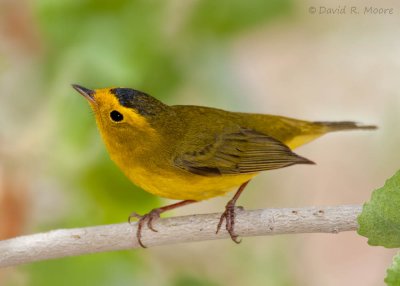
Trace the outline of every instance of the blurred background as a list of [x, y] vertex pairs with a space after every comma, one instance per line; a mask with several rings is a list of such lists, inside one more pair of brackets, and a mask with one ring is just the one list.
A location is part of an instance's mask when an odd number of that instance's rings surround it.
[[[379, 131], [338, 133], [329, 135], [298, 149], [298, 153], [316, 162], [317, 166], [297, 166], [265, 173], [253, 180], [240, 200], [240, 204], [250, 209], [270, 207], [295, 207], [315, 205], [359, 204], [369, 199], [371, 193], [399, 168], [400, 70], [400, 3], [396, 1], [342, 1], [254, 0], [250, 1], [178, 0], [163, 1], [101, 0], [0, 0], [0, 239], [54, 229], [124, 222], [132, 211], [143, 213], [169, 202], [146, 193], [129, 182], [109, 159], [97, 130], [88, 103], [71, 88], [71, 82], [90, 88], [117, 86], [132, 87], [147, 92], [169, 104], [198, 104], [238, 111], [279, 114], [309, 120], [352, 120], [379, 125]], [[246, 238], [239, 246], [228, 240], [196, 243], [89, 255], [36, 263], [0, 270], [0, 285], [312, 285], [383, 285], [385, 270], [391, 262], [393, 250], [367, 246], [366, 239], [353, 232], [337, 234], [312, 234]], [[176, 210], [172, 215], [222, 211], [229, 196], [211, 200]], [[391, 15], [364, 15], [364, 7], [394, 8]], [[321, 14], [321, 7], [347, 9], [344, 15]], [[358, 7], [359, 15], [350, 15], [350, 6]]]

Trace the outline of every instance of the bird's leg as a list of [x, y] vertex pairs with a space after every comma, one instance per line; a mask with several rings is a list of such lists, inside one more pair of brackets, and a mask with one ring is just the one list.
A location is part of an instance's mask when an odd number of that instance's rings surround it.
[[236, 205], [235, 207], [236, 202], [245, 188], [249, 182], [248, 180], [247, 182], [243, 183], [239, 188], [232, 199], [228, 202], [225, 208], [225, 210], [221, 216], [218, 224], [216, 234], [218, 233], [222, 225], [224, 220], [226, 220], [226, 229], [230, 235], [231, 239], [236, 243], [240, 243], [240, 241], [236, 239], [239, 237], [235, 234], [234, 229], [236, 212]]
[[141, 247], [146, 248], [146, 246], [142, 243], [141, 238], [142, 228], [144, 224], [147, 224], [147, 227], [154, 232], [157, 232], [157, 230], [153, 228], [153, 220], [156, 219], [160, 218], [160, 214], [173, 209], [189, 204], [196, 202], [197, 201], [191, 200], [184, 200], [184, 201], [158, 208], [152, 210], [148, 213], [144, 215], [140, 215], [134, 212], [132, 212], [128, 218], [128, 222], [131, 223], [131, 219], [133, 218], [137, 218], [138, 219], [136, 236], [139, 243]]

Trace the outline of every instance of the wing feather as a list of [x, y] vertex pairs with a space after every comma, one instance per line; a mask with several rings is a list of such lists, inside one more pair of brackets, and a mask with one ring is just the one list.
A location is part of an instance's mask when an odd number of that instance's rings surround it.
[[198, 150], [193, 150], [177, 156], [174, 161], [178, 167], [193, 173], [206, 176], [216, 176], [226, 174], [239, 174], [252, 173], [281, 168], [297, 164], [314, 164], [313, 162], [292, 152], [289, 147], [277, 140], [265, 134], [249, 129], [240, 128], [237, 132], [228, 132], [216, 137], [214, 142]]

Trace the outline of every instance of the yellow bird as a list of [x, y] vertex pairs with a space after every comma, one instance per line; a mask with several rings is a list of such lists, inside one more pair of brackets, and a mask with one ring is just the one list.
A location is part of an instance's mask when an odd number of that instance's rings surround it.
[[228, 202], [217, 227], [217, 234], [225, 219], [227, 229], [233, 241], [238, 242], [234, 229], [235, 217], [235, 203], [249, 181], [261, 171], [272, 170], [298, 164], [314, 164], [313, 162], [290, 151], [329, 132], [354, 129], [375, 129], [375, 126], [360, 125], [351, 121], [333, 122], [314, 122], [299, 120], [281, 116], [232, 112], [207, 107], [178, 105], [169, 106], [143, 92], [129, 88], [108, 88], [91, 90], [75, 84], [73, 88], [86, 98], [94, 112], [99, 129], [111, 158], [132, 182], [149, 192], [160, 197], [183, 201], [174, 204], [154, 209], [143, 217], [133, 212], [129, 217], [129, 222], [132, 217], [138, 218], [137, 239], [141, 246], [145, 247], [141, 240], [141, 231], [144, 224], [154, 231], [152, 221], [160, 216], [163, 212], [188, 204], [223, 195], [234, 188], [239, 187], [233, 198]]

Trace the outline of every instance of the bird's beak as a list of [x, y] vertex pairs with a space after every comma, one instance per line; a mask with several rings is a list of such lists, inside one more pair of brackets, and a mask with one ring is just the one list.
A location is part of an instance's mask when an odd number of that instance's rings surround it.
[[76, 84], [72, 84], [72, 87], [82, 95], [88, 100], [91, 102], [95, 103], [95, 99], [94, 97], [95, 91], [91, 90]]

